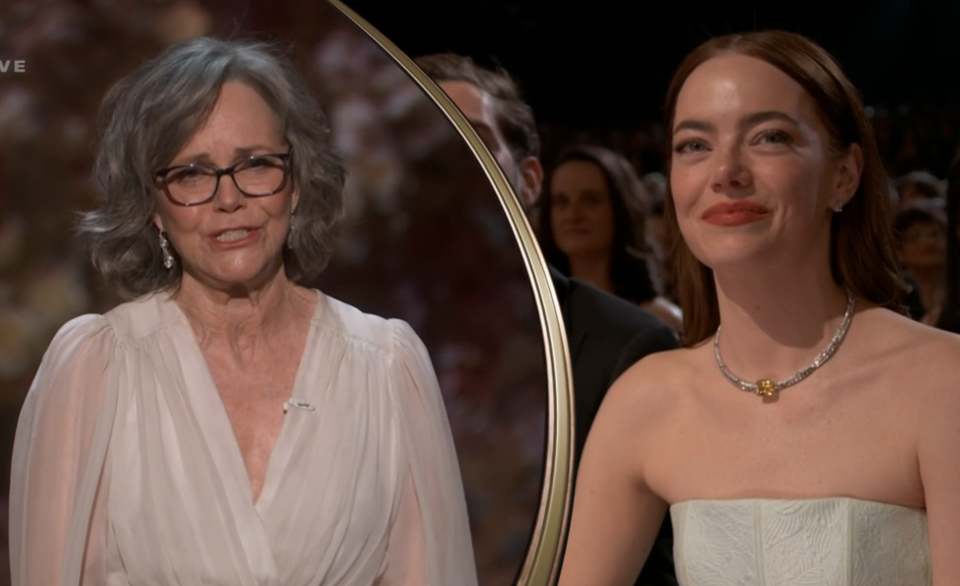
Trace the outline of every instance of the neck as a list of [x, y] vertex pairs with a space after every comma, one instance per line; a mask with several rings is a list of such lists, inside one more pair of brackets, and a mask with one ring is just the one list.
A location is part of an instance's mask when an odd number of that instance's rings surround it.
[[225, 343], [240, 352], [265, 340], [275, 331], [284, 332], [289, 319], [298, 317], [311, 299], [310, 292], [297, 286], [286, 278], [282, 270], [262, 285], [252, 289], [237, 287], [214, 288], [186, 276], [174, 297], [176, 302], [188, 319], [201, 345]]
[[728, 369], [740, 378], [749, 381], [767, 378], [777, 381], [788, 377], [805, 367], [825, 348], [837, 333], [847, 306], [847, 292], [833, 281], [828, 264], [810, 255], [804, 266], [791, 263], [783, 263], [776, 267], [715, 271], [721, 326], [720, 351]]
[[613, 293], [613, 285], [610, 273], [610, 258], [608, 254], [584, 254], [568, 257], [570, 269], [570, 275], [574, 278], [588, 283], [602, 290]]

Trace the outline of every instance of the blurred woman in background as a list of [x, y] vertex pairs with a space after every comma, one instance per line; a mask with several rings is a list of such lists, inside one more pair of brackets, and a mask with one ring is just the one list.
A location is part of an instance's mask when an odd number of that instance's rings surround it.
[[899, 210], [894, 219], [893, 226], [899, 258], [920, 300], [921, 306], [919, 319], [924, 323], [932, 325], [939, 316], [944, 296], [944, 280], [945, 258], [947, 243], [947, 219], [941, 206], [941, 201], [929, 199], [915, 200]]
[[577, 146], [564, 151], [555, 163], [544, 193], [542, 223], [540, 234], [542, 247], [548, 261], [566, 274], [637, 304], [663, 321], [677, 332], [682, 331], [682, 316], [679, 307], [662, 296], [657, 274], [649, 258], [651, 250], [646, 238], [646, 217], [648, 204], [642, 184], [628, 161], [613, 151], [599, 146]]

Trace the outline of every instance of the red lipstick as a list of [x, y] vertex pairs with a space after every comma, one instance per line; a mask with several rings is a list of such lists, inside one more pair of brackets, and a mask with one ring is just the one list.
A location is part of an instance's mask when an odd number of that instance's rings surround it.
[[713, 205], [703, 213], [702, 219], [708, 223], [719, 226], [736, 226], [759, 221], [769, 214], [770, 210], [759, 203], [748, 201], [736, 201], [734, 202], [724, 202]]

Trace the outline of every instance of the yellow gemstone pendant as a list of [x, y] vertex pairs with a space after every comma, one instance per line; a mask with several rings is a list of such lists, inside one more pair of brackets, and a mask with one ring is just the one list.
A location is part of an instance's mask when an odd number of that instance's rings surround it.
[[769, 397], [773, 396], [776, 391], [776, 387], [774, 382], [769, 379], [762, 379], [756, 382], [756, 395], [764, 397]]

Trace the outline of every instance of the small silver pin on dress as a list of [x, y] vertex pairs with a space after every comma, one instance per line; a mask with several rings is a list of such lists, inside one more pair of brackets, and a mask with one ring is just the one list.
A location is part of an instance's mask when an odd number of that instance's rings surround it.
[[315, 411], [315, 406], [311, 403], [302, 399], [290, 398], [285, 402], [283, 408], [285, 414], [290, 408], [294, 408], [309, 411]]

